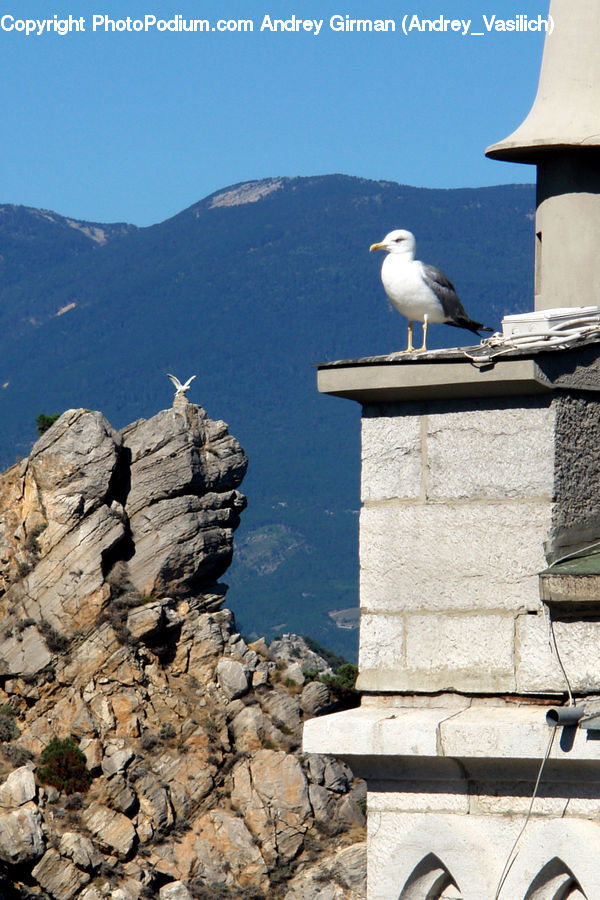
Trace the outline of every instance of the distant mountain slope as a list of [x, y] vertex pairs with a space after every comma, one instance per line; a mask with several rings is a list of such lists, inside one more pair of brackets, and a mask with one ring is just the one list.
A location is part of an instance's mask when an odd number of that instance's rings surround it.
[[66, 218], [53, 212], [8, 204], [0, 204], [0, 282], [3, 288], [26, 276], [44, 272], [65, 261], [93, 251], [95, 247], [103, 245], [135, 229], [135, 226], [122, 223], [106, 225]]
[[[188, 397], [227, 421], [251, 459], [244, 487], [250, 502], [238, 538], [243, 551], [231, 569], [229, 603], [247, 633], [290, 631], [310, 634], [339, 652], [352, 653], [357, 633], [337, 626], [329, 611], [347, 609], [357, 603], [356, 527], [358, 504], [358, 406], [317, 395], [313, 365], [319, 361], [389, 352], [404, 346], [406, 323], [388, 304], [379, 280], [379, 259], [367, 247], [393, 227], [407, 227], [417, 235], [419, 256], [447, 271], [472, 317], [498, 328], [502, 314], [531, 308], [534, 188], [522, 185], [460, 190], [429, 190], [342, 176], [279, 178], [227, 187], [152, 228], [101, 226], [112, 239], [89, 250], [90, 238], [55, 217], [39, 239], [58, 243], [29, 268], [28, 257], [38, 253], [38, 243], [6, 241], [14, 277], [3, 281], [0, 297], [0, 456], [5, 465], [29, 450], [35, 415], [76, 407], [102, 409], [117, 428], [139, 416], [150, 417], [168, 401], [172, 388], [164, 372], [184, 377], [198, 373]], [[471, 334], [439, 326], [430, 329], [432, 347], [472, 341]], [[18, 214], [42, 227], [38, 212], [17, 207]], [[0, 230], [0, 254], [4, 257], [5, 234]]]

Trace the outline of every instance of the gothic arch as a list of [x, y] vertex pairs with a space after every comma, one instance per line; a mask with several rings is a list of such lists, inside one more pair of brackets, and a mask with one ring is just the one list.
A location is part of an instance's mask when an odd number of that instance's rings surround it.
[[447, 900], [453, 895], [464, 900], [479, 900], [493, 896], [494, 887], [493, 880], [501, 864], [496, 851], [482, 835], [477, 825], [467, 821], [462, 817], [441, 817], [431, 814], [423, 817], [422, 822], [406, 834], [403, 839], [390, 848], [384, 859], [377, 864], [376, 871], [369, 872], [369, 877], [373, 877], [372, 889], [375, 900]]
[[430, 852], [417, 866], [404, 886], [400, 895], [400, 900], [441, 900], [446, 893], [448, 888], [452, 887], [457, 888], [456, 883], [449, 872], [438, 857]]
[[554, 857], [551, 861], [546, 864], [534, 880], [526, 894], [524, 900], [573, 900], [578, 895], [585, 900], [585, 895], [581, 892], [581, 888], [571, 871], [558, 857]]
[[598, 865], [598, 855], [600, 847], [600, 825], [591, 821], [561, 818], [533, 828], [523, 841], [500, 896], [501, 900], [595, 900], [600, 897], [600, 869]]

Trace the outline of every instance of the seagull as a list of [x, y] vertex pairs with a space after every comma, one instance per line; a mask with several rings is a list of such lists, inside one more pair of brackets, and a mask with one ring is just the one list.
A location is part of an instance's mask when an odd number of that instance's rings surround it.
[[415, 259], [416, 242], [413, 234], [406, 230], [399, 229], [389, 232], [382, 241], [371, 245], [370, 251], [385, 250], [387, 254], [383, 261], [381, 272], [382, 283], [389, 299], [399, 312], [409, 319], [407, 351], [413, 351], [412, 334], [414, 321], [423, 321], [423, 345], [416, 352], [426, 351], [427, 328], [429, 323], [442, 323], [470, 330], [479, 335], [479, 331], [493, 331], [493, 329], [476, 322], [470, 318], [464, 309], [451, 282], [444, 273], [437, 268]]
[[181, 396], [185, 397], [186, 392], [189, 390], [191, 383], [196, 376], [194, 375], [189, 378], [183, 385], [177, 377], [171, 374], [167, 373], [167, 377], [171, 380], [176, 389], [175, 397]]

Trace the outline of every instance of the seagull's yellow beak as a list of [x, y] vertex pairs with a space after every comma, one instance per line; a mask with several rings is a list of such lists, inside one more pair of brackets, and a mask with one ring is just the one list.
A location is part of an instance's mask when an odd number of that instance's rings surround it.
[[385, 250], [386, 248], [384, 244], [380, 242], [371, 245], [369, 249], [370, 251], [371, 252], [379, 250]]

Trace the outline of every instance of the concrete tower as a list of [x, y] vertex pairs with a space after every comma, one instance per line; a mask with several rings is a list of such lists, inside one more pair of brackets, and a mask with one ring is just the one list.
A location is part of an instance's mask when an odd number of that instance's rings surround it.
[[600, 303], [600, 123], [598, 89], [600, 82], [600, 18], [597, 0], [551, 0], [549, 17], [555, 27], [547, 33], [537, 95], [531, 111], [520, 127], [507, 138], [489, 147], [486, 152], [490, 158], [537, 165], [537, 181], [535, 309], [547, 309], [557, 307], [596, 305]]
[[[515, 348], [476, 366], [461, 349], [333, 362], [319, 366], [319, 391], [363, 404], [360, 539], [360, 708], [313, 719], [305, 724], [304, 750], [342, 756], [368, 784], [368, 900], [600, 900], [600, 340], [593, 335], [568, 348]], [[535, 163], [538, 167], [536, 309], [600, 304], [600, 59], [600, 11], [597, 0], [552, 0], [553, 35], [547, 38], [537, 99], [527, 120], [513, 135], [487, 151], [494, 158]]]

